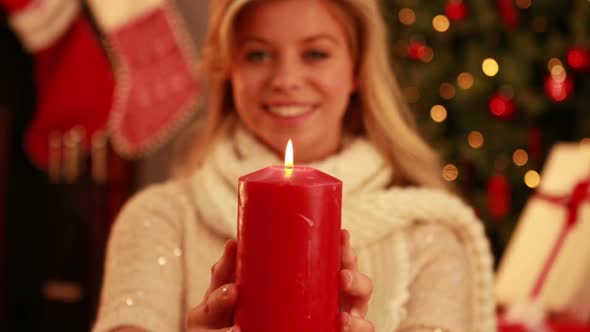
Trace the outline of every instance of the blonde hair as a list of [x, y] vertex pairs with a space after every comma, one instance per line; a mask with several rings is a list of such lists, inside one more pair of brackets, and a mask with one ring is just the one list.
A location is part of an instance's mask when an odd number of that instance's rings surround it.
[[[349, 40], [349, 46], [355, 61], [358, 92], [351, 99], [351, 104], [346, 115], [345, 126], [357, 134], [365, 135], [391, 163], [395, 170], [394, 184], [424, 186], [447, 189], [441, 177], [441, 170], [438, 156], [418, 134], [411, 114], [392, 71], [387, 43], [387, 30], [377, 0], [324, 0], [343, 26]], [[214, 0], [210, 4], [208, 31], [203, 50], [202, 71], [207, 76], [209, 89], [207, 114], [208, 118], [190, 158], [192, 166], [200, 164], [222, 127], [225, 119], [232, 113], [233, 105], [228, 78], [228, 70], [231, 63], [235, 45], [234, 28], [239, 14], [248, 6], [262, 0]]]

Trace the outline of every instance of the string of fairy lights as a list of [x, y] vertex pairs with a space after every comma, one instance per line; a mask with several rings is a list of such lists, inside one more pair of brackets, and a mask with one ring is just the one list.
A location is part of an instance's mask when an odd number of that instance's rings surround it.
[[[564, 101], [571, 93], [573, 85], [561, 60], [557, 58], [552, 58], [547, 61], [548, 77], [545, 83], [545, 89], [548, 95], [556, 102]], [[435, 31], [443, 33], [449, 30], [453, 20], [460, 20], [468, 13], [461, 0], [450, 0], [449, 6], [453, 6], [452, 11], [441, 14], [432, 17], [432, 27]], [[396, 47], [397, 51], [423, 63], [429, 63], [434, 59], [435, 53], [431, 47], [421, 42], [415, 42], [399, 41]], [[495, 117], [511, 116], [514, 111], [511, 101], [515, 93], [508, 87], [504, 87], [497, 96], [490, 99], [490, 111]], [[501, 67], [496, 59], [489, 57], [481, 60], [481, 71], [488, 77], [494, 77], [500, 73]], [[485, 138], [481, 131], [473, 130], [467, 134], [466, 142], [472, 149], [482, 149], [485, 145]], [[472, 73], [462, 72], [456, 76], [456, 85], [458, 89], [469, 90], [474, 86], [476, 79]], [[448, 111], [442, 104], [435, 104], [430, 109], [430, 117], [432, 121], [442, 124], [447, 120]], [[417, 22], [417, 14], [412, 8], [401, 8], [397, 15], [400, 22], [406, 26], [410, 26]], [[524, 172], [523, 183], [530, 188], [537, 188], [541, 182], [541, 176], [537, 170], [530, 169]], [[526, 167], [529, 161], [529, 154], [526, 150], [519, 148], [512, 152], [512, 163], [518, 167]], [[442, 177], [447, 181], [451, 182], [459, 179], [460, 171], [456, 165], [450, 163], [443, 166], [442, 171]], [[450, 100], [454, 98], [457, 92], [454, 83], [444, 82], [439, 85], [439, 95], [444, 100]], [[535, 32], [542, 32], [547, 30], [547, 19], [539, 15], [532, 20], [532, 27]], [[409, 103], [416, 103], [420, 98], [419, 89], [415, 87], [406, 87], [404, 93]], [[521, 9], [531, 8], [532, 0], [516, 0], [515, 5]], [[590, 138], [583, 138], [579, 145], [590, 152]], [[578, 60], [568, 58], [569, 65]]]

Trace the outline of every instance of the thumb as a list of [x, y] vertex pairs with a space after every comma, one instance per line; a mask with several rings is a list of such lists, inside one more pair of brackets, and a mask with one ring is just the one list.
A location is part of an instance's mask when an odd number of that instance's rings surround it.
[[[237, 299], [237, 288], [235, 284], [228, 284], [217, 289], [208, 295], [202, 303], [190, 311], [187, 316], [187, 326], [190, 332], [196, 327], [217, 328], [231, 324], [233, 321], [233, 315], [234, 309]], [[228, 332], [227, 327], [223, 332]], [[206, 332], [210, 330], [202, 330]]]

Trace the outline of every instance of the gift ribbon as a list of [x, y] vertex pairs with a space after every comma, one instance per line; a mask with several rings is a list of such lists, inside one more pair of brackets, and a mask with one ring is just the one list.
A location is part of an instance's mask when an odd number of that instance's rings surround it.
[[590, 185], [590, 175], [580, 181], [575, 185], [573, 190], [570, 194], [562, 195], [551, 195], [540, 192], [536, 193], [534, 197], [551, 203], [567, 207], [566, 222], [562, 228], [558, 238], [554, 245], [532, 290], [531, 295], [533, 299], [538, 297], [545, 283], [549, 273], [568, 235], [578, 221], [578, 215], [581, 204], [586, 200], [590, 200], [590, 195], [589, 191]]

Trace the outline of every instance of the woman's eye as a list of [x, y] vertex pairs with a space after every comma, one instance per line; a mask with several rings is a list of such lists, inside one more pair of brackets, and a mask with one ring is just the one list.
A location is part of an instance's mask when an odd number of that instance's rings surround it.
[[311, 60], [320, 60], [325, 59], [329, 57], [329, 54], [326, 52], [322, 51], [312, 50], [313, 51], [309, 51], [305, 52], [305, 58]]
[[261, 62], [265, 60], [269, 57], [269, 53], [264, 51], [250, 51], [246, 53], [246, 60], [250, 62]]

